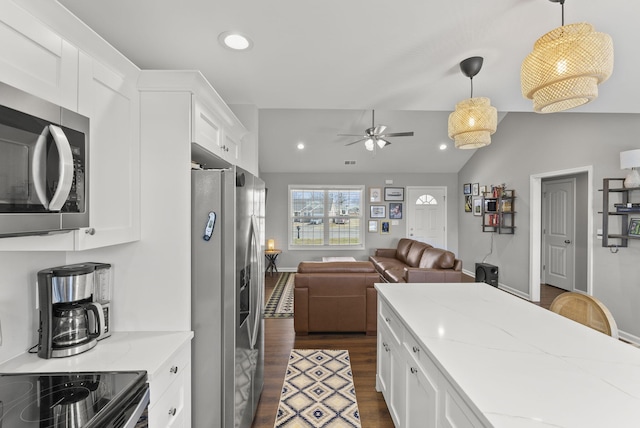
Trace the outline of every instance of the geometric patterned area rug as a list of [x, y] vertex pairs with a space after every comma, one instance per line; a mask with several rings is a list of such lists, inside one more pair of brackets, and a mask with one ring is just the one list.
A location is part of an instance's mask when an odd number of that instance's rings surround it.
[[314, 428], [361, 427], [348, 350], [342, 350], [292, 349], [282, 389], [280, 402], [274, 426], [276, 428]]
[[293, 318], [294, 294], [294, 285], [295, 273], [291, 272], [283, 272], [278, 279], [273, 291], [265, 306], [263, 318]]

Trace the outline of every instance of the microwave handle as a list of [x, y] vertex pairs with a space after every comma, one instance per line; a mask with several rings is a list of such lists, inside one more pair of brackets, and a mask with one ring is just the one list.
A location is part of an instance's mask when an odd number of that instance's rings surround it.
[[42, 131], [37, 140], [34, 149], [32, 171], [33, 181], [37, 197], [46, 210], [49, 208], [49, 202], [46, 193], [46, 176], [45, 172], [46, 154], [46, 144], [50, 131], [47, 125]]
[[55, 125], [48, 125], [59, 153], [59, 178], [56, 190], [49, 204], [49, 210], [54, 211], [61, 210], [67, 200], [73, 183], [74, 173], [74, 161], [70, 143], [61, 128]]

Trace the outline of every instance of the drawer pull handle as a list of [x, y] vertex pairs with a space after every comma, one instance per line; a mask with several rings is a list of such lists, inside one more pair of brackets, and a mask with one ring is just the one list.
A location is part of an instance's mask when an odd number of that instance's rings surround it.
[[178, 366], [172, 366], [170, 369], [170, 373], [176, 374], [178, 371]]
[[418, 353], [420, 351], [419, 347], [415, 346], [413, 346], [413, 351], [414, 353]]
[[412, 374], [415, 374], [419, 371], [416, 368], [412, 367], [411, 366], [410, 370]]
[[168, 414], [171, 416], [175, 416], [177, 412], [177, 409], [175, 408], [170, 408]]
[[389, 350], [389, 348], [386, 342], [382, 342], [384, 343], [382, 344], [386, 352], [390, 351]]

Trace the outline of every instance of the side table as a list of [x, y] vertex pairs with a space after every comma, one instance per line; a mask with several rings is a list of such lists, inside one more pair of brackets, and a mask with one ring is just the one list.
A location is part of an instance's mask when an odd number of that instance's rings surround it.
[[265, 256], [267, 260], [267, 266], [265, 272], [266, 273], [270, 272], [271, 277], [272, 276], [274, 271], [277, 273], [278, 272], [276, 264], [276, 261], [278, 256], [283, 251], [276, 249], [272, 249], [274, 250], [265, 250]]

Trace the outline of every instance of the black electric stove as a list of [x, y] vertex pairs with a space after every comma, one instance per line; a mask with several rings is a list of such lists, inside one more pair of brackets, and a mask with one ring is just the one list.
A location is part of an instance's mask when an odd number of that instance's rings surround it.
[[97, 372], [65, 373], [32, 373], [0, 374], [0, 428], [25, 428], [29, 427], [48, 428], [108, 428], [135, 427], [141, 413], [146, 409], [149, 397], [146, 372]]

